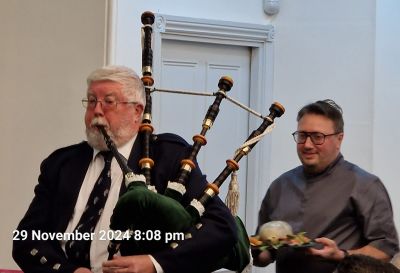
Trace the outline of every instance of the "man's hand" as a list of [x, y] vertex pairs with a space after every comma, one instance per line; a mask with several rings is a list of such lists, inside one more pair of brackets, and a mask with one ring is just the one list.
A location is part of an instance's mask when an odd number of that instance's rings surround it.
[[344, 251], [340, 250], [337, 245], [336, 242], [330, 239], [323, 237], [315, 239], [315, 242], [322, 244], [324, 246], [320, 249], [312, 248], [308, 249], [308, 250], [310, 254], [319, 256], [332, 260], [336, 260], [338, 261], [344, 259], [345, 255]]
[[[343, 250], [339, 249], [337, 245], [333, 240], [324, 237], [315, 239], [316, 242], [322, 244], [324, 248], [320, 249], [312, 248], [308, 249], [309, 253], [313, 255], [317, 255], [328, 259], [335, 260], [340, 260], [344, 259], [346, 255]], [[377, 259], [387, 262], [390, 260], [390, 256], [384, 252], [370, 245], [367, 245], [357, 249], [353, 249], [346, 251], [350, 254], [358, 254], [370, 256]]]
[[156, 273], [156, 270], [149, 256], [147, 255], [138, 255], [136, 256], [114, 256], [112, 260], [103, 263], [103, 273]]

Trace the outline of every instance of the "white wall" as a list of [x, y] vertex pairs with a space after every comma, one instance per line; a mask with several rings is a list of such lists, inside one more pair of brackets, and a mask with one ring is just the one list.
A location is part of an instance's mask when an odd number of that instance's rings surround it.
[[277, 32], [275, 43], [274, 97], [286, 105], [287, 110], [285, 122], [273, 137], [277, 141], [273, 141], [274, 153], [281, 154], [274, 162], [272, 177], [276, 176], [298, 163], [293, 140], [290, 133], [296, 130], [296, 113], [304, 105], [315, 100], [329, 98], [333, 99], [343, 108], [345, 123], [345, 138], [343, 146], [344, 157], [367, 169], [371, 169], [372, 116], [374, 73], [374, 23], [375, 1], [370, 0], [348, 1], [282, 1], [281, 11], [275, 21]]
[[[61, 1], [43, 0], [28, 1], [18, 0], [1, 0], [0, 5], [0, 28], [2, 35], [0, 46], [0, 72], [1, 100], [0, 124], [3, 129], [0, 162], [1, 174], [0, 207], [1, 231], [0, 268], [15, 266], [11, 259], [11, 234], [32, 198], [41, 160], [57, 147], [77, 142], [84, 138], [83, 129], [83, 110], [80, 103], [85, 87], [84, 78], [89, 71], [109, 60], [114, 63], [127, 65], [141, 72], [140, 15], [145, 10], [172, 15], [259, 24], [274, 24], [276, 28], [274, 65], [273, 99], [284, 104], [287, 112], [277, 123], [277, 127], [271, 135], [272, 145], [271, 164], [271, 179], [298, 164], [294, 143], [290, 135], [296, 128], [295, 116], [301, 106], [316, 99], [333, 98], [344, 108], [346, 134], [343, 149], [344, 157], [381, 176], [392, 196], [397, 226], [400, 227], [400, 201], [394, 197], [400, 192], [395, 171], [398, 166], [397, 156], [400, 152], [399, 135], [399, 116], [396, 112], [399, 104], [399, 34], [400, 19], [395, 14], [400, 8], [397, 0], [339, 0], [335, 1], [313, 0], [295, 1], [281, 0], [281, 12], [272, 18], [264, 14], [262, 0], [241, 1], [221, 0], [188, 1], [178, 0], [155, 0], [151, 1], [115, 0], [115, 26], [112, 38], [116, 41], [110, 48], [110, 57], [105, 55], [106, 11], [106, 0], [65, 0]], [[259, 190], [261, 199], [270, 181], [266, 181], [264, 188]]]
[[0, 52], [0, 124], [1, 128], [0, 155], [0, 228], [0, 268], [17, 268], [11, 257], [12, 232], [25, 212], [33, 196], [33, 189], [37, 182], [40, 162], [52, 151], [59, 147], [82, 141], [84, 137], [83, 108], [80, 101], [85, 95], [86, 84], [85, 79], [87, 74], [96, 67], [103, 65], [105, 57], [105, 14], [106, 0], [66, 0], [62, 1], [44, 0], [27, 1], [19, 0], [0, 0], [0, 31], [1, 35]]
[[400, 116], [399, 111], [400, 107], [400, 79], [399, 74], [400, 70], [399, 66], [400, 62], [400, 18], [397, 13], [400, 9], [400, 1], [394, 0], [377, 0], [376, 25], [376, 34], [375, 81], [374, 106], [371, 111], [374, 113], [373, 120], [373, 171], [379, 175], [383, 180], [390, 194], [395, 212], [395, 220], [399, 231], [400, 229], [400, 202], [399, 198], [400, 188], [398, 168], [399, 168], [400, 142]]

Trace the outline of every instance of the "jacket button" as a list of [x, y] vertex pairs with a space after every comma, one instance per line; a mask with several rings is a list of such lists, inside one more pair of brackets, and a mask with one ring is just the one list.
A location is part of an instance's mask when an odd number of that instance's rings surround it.
[[43, 264], [44, 264], [48, 261], [47, 260], [43, 255], [40, 259], [40, 263]]
[[38, 250], [34, 248], [30, 251], [30, 253], [33, 257], [34, 256], [38, 253]]

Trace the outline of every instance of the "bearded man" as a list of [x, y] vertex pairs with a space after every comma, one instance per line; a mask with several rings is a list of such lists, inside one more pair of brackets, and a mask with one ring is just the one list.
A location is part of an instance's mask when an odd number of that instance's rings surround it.
[[[219, 198], [214, 198], [208, 203], [206, 212], [202, 218], [202, 228], [192, 232], [192, 239], [181, 241], [177, 249], [168, 248], [158, 251], [131, 256], [116, 256], [107, 262], [109, 238], [100, 235], [108, 234], [111, 216], [118, 199], [126, 190], [121, 169], [114, 158], [107, 156], [110, 154], [98, 126], [103, 126], [116, 145], [119, 153], [127, 159], [128, 165], [137, 175], [141, 172], [138, 162], [142, 156], [142, 136], [139, 132], [145, 101], [144, 88], [141, 80], [133, 70], [120, 66], [110, 66], [97, 69], [88, 76], [86, 96], [81, 102], [86, 109], [85, 118], [87, 141], [56, 150], [41, 163], [39, 182], [35, 188], [35, 196], [17, 229], [29, 235], [26, 239], [13, 241], [13, 257], [25, 273], [41, 272], [90, 273], [132, 272], [149, 273], [210, 272], [217, 269], [216, 264], [232, 248], [236, 241], [236, 227], [232, 216], [227, 208]], [[155, 163], [151, 175], [151, 180], [158, 192], [164, 192], [169, 181], [174, 181], [179, 170], [181, 160], [187, 158], [190, 152], [190, 145], [179, 136], [172, 134], [151, 135], [150, 154]], [[199, 198], [207, 183], [198, 166], [192, 172], [186, 184], [187, 188], [182, 204], [185, 208], [193, 198]], [[89, 235], [79, 239], [66, 237], [49, 240], [37, 240], [30, 235], [39, 231], [50, 235], [69, 234]], [[101, 198], [95, 195], [97, 184], [101, 185], [109, 181], [107, 186], [102, 187]], [[89, 214], [98, 206], [94, 216]]]

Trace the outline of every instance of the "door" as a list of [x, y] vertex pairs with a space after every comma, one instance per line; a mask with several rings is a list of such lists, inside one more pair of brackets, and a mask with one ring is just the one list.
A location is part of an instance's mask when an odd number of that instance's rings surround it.
[[[249, 88], [251, 49], [244, 46], [209, 44], [198, 42], [192, 42], [173, 40], [163, 40], [161, 54], [161, 61], [160, 82], [154, 84], [156, 88], [186, 90], [211, 93], [218, 91], [218, 81], [223, 76], [230, 76], [234, 82], [232, 89], [227, 94], [245, 105], [249, 105]], [[207, 144], [202, 147], [197, 157], [198, 162], [203, 173], [207, 175], [207, 180], [211, 183], [226, 166], [225, 160], [233, 158], [235, 150], [247, 139], [249, 130], [249, 116], [247, 112], [224, 98], [220, 106], [220, 111], [213, 125], [206, 135]], [[191, 145], [193, 135], [200, 133], [202, 123], [208, 108], [214, 102], [215, 96], [197, 96], [154, 92], [153, 97], [153, 122], [156, 133], [170, 132], [179, 134]], [[240, 192], [240, 203], [238, 215], [245, 220], [247, 161], [247, 156], [239, 161], [240, 168], [238, 172], [238, 177]], [[230, 177], [228, 177], [220, 189], [220, 198], [224, 200], [226, 195]]]

